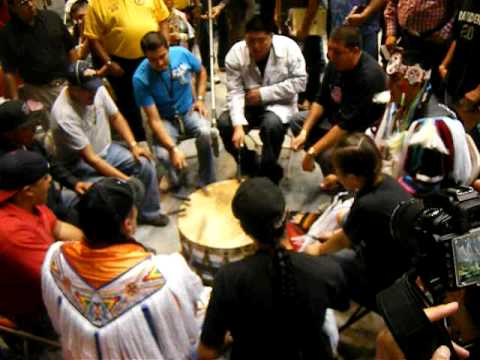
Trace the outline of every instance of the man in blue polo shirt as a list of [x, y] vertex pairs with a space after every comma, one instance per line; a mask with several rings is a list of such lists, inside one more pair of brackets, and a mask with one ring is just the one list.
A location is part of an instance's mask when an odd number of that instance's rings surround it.
[[[174, 46], [169, 48], [168, 41], [158, 32], [149, 32], [141, 39], [141, 47], [147, 58], [139, 66], [135, 72], [133, 78], [134, 94], [138, 106], [142, 108], [147, 116], [148, 123], [154, 135], [154, 151], [160, 162], [164, 164], [168, 170], [170, 185], [174, 188], [181, 186], [179, 179], [178, 170], [182, 170], [186, 165], [185, 156], [177, 146], [178, 141], [185, 137], [195, 137], [199, 163], [199, 186], [203, 186], [215, 181], [215, 173], [213, 155], [211, 145], [211, 130], [209, 122], [205, 119], [206, 111], [204, 103], [207, 75], [205, 70], [200, 61], [190, 52], [182, 47]], [[192, 72], [197, 75], [196, 101], [194, 98], [192, 90]]]

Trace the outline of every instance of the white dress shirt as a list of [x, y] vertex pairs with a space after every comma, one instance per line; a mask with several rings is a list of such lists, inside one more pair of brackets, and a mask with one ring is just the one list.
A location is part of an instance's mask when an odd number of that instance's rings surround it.
[[245, 94], [249, 89], [260, 88], [262, 103], [268, 111], [274, 112], [284, 123], [288, 122], [289, 117], [298, 111], [297, 103], [299, 94], [305, 90], [307, 79], [305, 60], [299, 47], [294, 41], [287, 37], [273, 34], [272, 45], [263, 78], [257, 65], [251, 57], [245, 41], [238, 42], [231, 48], [226, 57], [227, 91], [227, 101], [233, 126], [248, 124], [245, 115]]

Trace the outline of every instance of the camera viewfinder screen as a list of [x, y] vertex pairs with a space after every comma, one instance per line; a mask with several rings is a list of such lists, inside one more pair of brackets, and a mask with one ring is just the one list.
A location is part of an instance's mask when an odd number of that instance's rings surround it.
[[476, 231], [453, 239], [453, 252], [455, 264], [456, 281], [458, 287], [462, 287], [474, 284], [480, 282], [480, 231]]

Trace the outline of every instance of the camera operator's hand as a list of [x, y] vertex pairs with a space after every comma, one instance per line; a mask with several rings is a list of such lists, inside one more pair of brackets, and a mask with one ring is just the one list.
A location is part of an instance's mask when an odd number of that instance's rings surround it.
[[[388, 329], [383, 329], [377, 337], [376, 356], [376, 360], [394, 360], [405, 359], [405, 357]], [[425, 312], [430, 321], [435, 322], [452, 315], [458, 311], [458, 302], [452, 302], [450, 303], [424, 309]], [[459, 358], [464, 359], [468, 358], [469, 352], [465, 349], [452, 342], [455, 351]], [[432, 356], [432, 360], [438, 360], [449, 359], [449, 356], [445, 357], [446, 354], [442, 347], [439, 347]]]
[[442, 345], [435, 351], [432, 357], [432, 360], [450, 360], [451, 353], [450, 352], [449, 348], [446, 346]]

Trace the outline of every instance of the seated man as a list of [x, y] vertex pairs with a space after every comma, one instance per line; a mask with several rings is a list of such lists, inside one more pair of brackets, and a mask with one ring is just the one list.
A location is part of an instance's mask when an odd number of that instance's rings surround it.
[[0, 161], [0, 224], [0, 287], [2, 295], [0, 299], [0, 315], [14, 321], [22, 329], [31, 330], [42, 317], [42, 302], [40, 288], [40, 270], [49, 246], [56, 240], [76, 240], [81, 239], [83, 235], [80, 230], [71, 225], [58, 220], [52, 212], [46, 205], [47, 196], [51, 178], [47, 161], [38, 153], [22, 150], [16, 150], [1, 156]]
[[[168, 41], [159, 32], [149, 32], [142, 38], [141, 47], [147, 58], [140, 65], [135, 72], [133, 78], [134, 92], [137, 104], [144, 110], [155, 139], [154, 149], [157, 157], [168, 169], [169, 180], [172, 187], [180, 187], [180, 182], [176, 169], [181, 170], [186, 166], [185, 156], [176, 145], [181, 136], [195, 136], [199, 162], [199, 185], [203, 186], [215, 181], [215, 170], [211, 142], [212, 138], [209, 123], [205, 118], [206, 110], [204, 103], [207, 76], [204, 68], [196, 57], [185, 48], [176, 46], [169, 48]], [[192, 93], [192, 73], [197, 74], [197, 99], [195, 100]]]
[[[244, 144], [245, 131], [255, 128], [260, 128], [260, 136], [263, 143], [262, 153], [259, 170], [251, 167], [252, 176], [257, 172], [277, 183], [281, 180], [284, 172], [277, 162], [286, 131], [289, 117], [298, 111], [297, 107], [298, 93], [303, 92], [306, 86], [307, 78], [304, 59], [300, 49], [294, 41], [284, 36], [273, 35], [273, 25], [257, 15], [247, 23], [245, 40], [235, 44], [228, 53], [226, 59], [228, 110], [220, 116], [218, 125], [225, 148], [237, 161], [239, 157], [244, 160], [247, 153], [245, 149], [239, 150]], [[250, 166], [254, 165], [250, 159]], [[240, 165], [245, 165], [242, 160]]]
[[293, 147], [297, 150], [303, 147], [307, 149], [303, 162], [303, 170], [312, 171], [314, 167], [314, 160], [318, 158], [324, 176], [333, 173], [327, 150], [331, 149], [342, 137], [348, 133], [356, 131], [363, 131], [380, 119], [384, 110], [384, 106], [373, 103], [373, 95], [386, 89], [386, 79], [383, 71], [375, 59], [361, 50], [361, 35], [357, 27], [343, 26], [336, 29], [329, 38], [328, 45], [328, 57], [330, 61], [325, 71], [319, 94], [308, 112], [300, 113], [292, 119], [291, 126], [292, 130], [296, 136], [293, 141]]
[[154, 256], [132, 237], [136, 230], [137, 204], [141, 201], [135, 188], [128, 182], [111, 178], [106, 178], [96, 182], [79, 201], [79, 218], [85, 237], [82, 241], [58, 242], [49, 249], [42, 271], [42, 286], [44, 301], [54, 327], [60, 335], [64, 358], [93, 359], [190, 359], [199, 335], [199, 323], [196, 318], [196, 304], [203, 289], [200, 279], [188, 266], [180, 254]]
[[[28, 103], [18, 100], [12, 100], [0, 104], [0, 155], [18, 149], [26, 149], [40, 154], [47, 159], [50, 165], [50, 173], [54, 181], [52, 181], [49, 190], [47, 205], [55, 214], [59, 218], [70, 223], [76, 224], [77, 220], [74, 206], [77, 199], [77, 195], [83, 194], [89, 187], [91, 183], [82, 181], [71, 173], [70, 171], [48, 154], [44, 145], [34, 137], [36, 125], [37, 125], [33, 111], [30, 110]], [[60, 192], [58, 184], [62, 187]]]
[[[68, 77], [69, 84], [61, 93], [55, 102], [52, 111], [52, 130], [58, 159], [73, 171], [76, 176], [87, 179], [97, 178], [101, 176], [110, 176], [125, 180], [134, 175], [144, 183], [147, 194], [140, 209], [140, 221], [145, 224], [157, 226], [164, 226], [168, 224], [168, 217], [160, 212], [160, 197], [155, 166], [150, 160], [150, 153], [138, 145], [127, 123], [98, 77], [95, 76], [96, 72], [84, 61], [77, 61], [70, 67]], [[129, 150], [120, 144], [112, 143], [110, 128], [110, 123], [128, 145]]]

